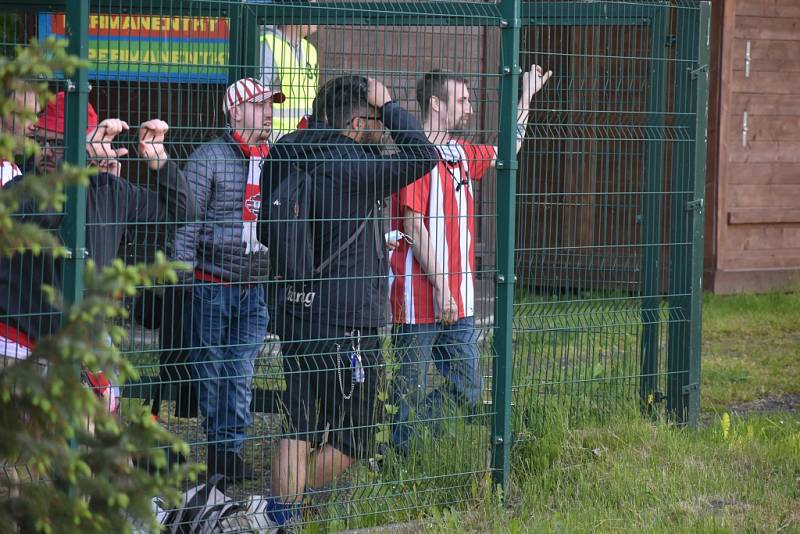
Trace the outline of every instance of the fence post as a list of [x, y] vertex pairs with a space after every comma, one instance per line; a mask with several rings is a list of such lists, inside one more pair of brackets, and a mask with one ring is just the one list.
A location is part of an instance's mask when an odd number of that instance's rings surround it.
[[245, 77], [252, 77], [259, 78], [258, 74], [260, 43], [260, 33], [257, 15], [250, 5], [243, 3], [231, 6], [229, 17], [229, 31], [228, 84]]
[[493, 402], [494, 414], [492, 438], [492, 466], [494, 483], [506, 487], [510, 469], [511, 431], [510, 427], [513, 371], [513, 349], [512, 342], [514, 290], [515, 284], [514, 262], [515, 252], [515, 205], [517, 160], [516, 149], [516, 134], [518, 84], [521, 70], [519, 65], [520, 15], [520, 0], [502, 0], [501, 11], [500, 112], [497, 163], [497, 265], [496, 284], [493, 383]]
[[671, 242], [676, 244], [671, 255], [670, 284], [670, 319], [668, 353], [667, 409], [677, 422], [696, 425], [699, 414], [701, 339], [702, 285], [704, 242], [704, 195], [705, 191], [708, 87], [710, 2], [701, 2], [698, 9], [680, 9], [677, 17], [676, 84], [674, 109], [677, 126], [686, 129], [689, 142], [678, 145], [673, 153], [672, 178], [674, 197], [672, 209]]
[[[60, 228], [64, 245], [71, 254], [64, 263], [62, 291], [64, 300], [66, 305], [83, 300], [83, 275], [86, 257], [85, 240], [86, 205], [86, 188], [82, 185], [74, 185], [66, 189], [65, 213]], [[86, 167], [86, 151], [85, 142], [87, 123], [87, 108], [89, 88], [88, 81], [88, 68], [80, 67], [75, 72], [72, 78], [66, 80], [65, 94], [65, 162], [78, 167]], [[66, 7], [66, 33], [68, 40], [68, 52], [84, 60], [88, 57], [88, 38], [89, 4], [88, 0], [68, 0]]]
[[[663, 205], [665, 196], [664, 171], [664, 141], [654, 134], [652, 139], [646, 145], [646, 154], [641, 217], [641, 240], [642, 244], [640, 293], [641, 299], [641, 319], [642, 323], [640, 397], [643, 409], [650, 414], [661, 397], [658, 387], [661, 317], [661, 287], [663, 219]], [[650, 24], [650, 55], [647, 98], [648, 125], [651, 132], [663, 131], [665, 114], [667, 23], [666, 11], [669, 5], [655, 5], [651, 11], [652, 17]]]
[[[66, 307], [83, 299], [83, 279], [85, 263], [87, 255], [85, 245], [86, 199], [86, 186], [78, 184], [65, 188], [66, 200], [60, 230], [64, 246], [70, 254], [63, 263], [62, 296]], [[87, 109], [89, 88], [88, 79], [88, 68], [81, 66], [73, 73], [73, 77], [66, 80], [65, 92], [64, 161], [77, 167], [86, 167], [86, 150], [85, 143], [87, 124]], [[67, 52], [84, 60], [88, 58], [88, 35], [89, 5], [88, 0], [68, 0], [65, 11], [66, 34], [68, 41]], [[73, 485], [68, 485], [66, 490], [71, 496], [74, 492]], [[72, 438], [69, 445], [76, 449], [78, 443]], [[62, 313], [62, 321], [67, 322], [66, 313]], [[76, 366], [74, 372], [79, 374], [80, 368]]]

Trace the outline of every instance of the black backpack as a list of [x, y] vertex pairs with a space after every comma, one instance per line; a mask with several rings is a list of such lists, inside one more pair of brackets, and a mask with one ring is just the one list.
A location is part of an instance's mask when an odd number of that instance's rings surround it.
[[262, 204], [259, 217], [258, 238], [261, 243], [268, 247], [272, 278], [297, 288], [298, 294], [303, 284], [318, 280], [327, 267], [344, 251], [356, 241], [368, 224], [370, 216], [366, 217], [351, 236], [328, 257], [317, 265], [314, 265], [314, 254], [312, 204], [313, 174], [318, 167], [307, 171], [294, 164], [292, 171], [279, 183]]

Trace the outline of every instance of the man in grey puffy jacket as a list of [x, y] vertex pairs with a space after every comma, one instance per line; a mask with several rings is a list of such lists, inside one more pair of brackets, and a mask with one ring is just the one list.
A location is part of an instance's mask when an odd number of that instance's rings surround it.
[[190, 342], [191, 358], [197, 380], [199, 404], [209, 445], [207, 454], [208, 476], [218, 473], [224, 474], [229, 482], [254, 476], [242, 461], [241, 451], [251, 419], [250, 409], [254, 363], [266, 336], [268, 316], [263, 287], [269, 276], [268, 250], [256, 238], [256, 224], [261, 201], [260, 186], [261, 162], [268, 152], [267, 141], [271, 131], [272, 103], [284, 102], [285, 95], [246, 77], [228, 87], [222, 104], [231, 128], [223, 136], [202, 145], [191, 155], [185, 166], [184, 173], [197, 199], [199, 222], [188, 224], [177, 232], [175, 244], [176, 259], [190, 263], [194, 268], [192, 298], [185, 303], [185, 335]]

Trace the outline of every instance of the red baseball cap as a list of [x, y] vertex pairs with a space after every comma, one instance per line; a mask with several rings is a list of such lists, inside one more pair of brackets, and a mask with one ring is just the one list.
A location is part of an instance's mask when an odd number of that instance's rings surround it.
[[[56, 94], [54, 99], [47, 104], [44, 110], [40, 115], [35, 128], [63, 135], [65, 130], [65, 93], [62, 91]], [[87, 133], [95, 129], [98, 124], [98, 117], [92, 105], [88, 103], [87, 108]]]

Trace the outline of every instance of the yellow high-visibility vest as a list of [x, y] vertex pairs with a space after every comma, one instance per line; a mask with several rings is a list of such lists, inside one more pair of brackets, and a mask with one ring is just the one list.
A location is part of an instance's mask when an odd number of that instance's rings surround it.
[[[295, 130], [303, 117], [311, 113], [313, 101], [317, 91], [319, 78], [317, 49], [305, 39], [301, 39], [299, 47], [295, 47], [277, 31], [267, 31], [261, 35], [262, 52], [261, 77], [264, 83], [277, 82], [281, 90], [287, 97], [285, 103], [273, 105], [273, 113], [271, 141], [275, 142], [283, 135]], [[271, 54], [271, 70], [269, 59], [265, 54]]]

